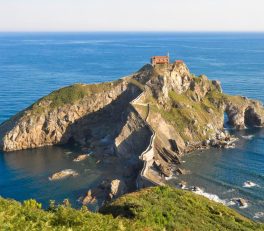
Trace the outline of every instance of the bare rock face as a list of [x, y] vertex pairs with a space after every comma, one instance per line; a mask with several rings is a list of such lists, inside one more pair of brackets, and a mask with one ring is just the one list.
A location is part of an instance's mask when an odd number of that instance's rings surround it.
[[116, 179], [112, 181], [110, 185], [110, 192], [109, 194], [110, 198], [116, 198], [122, 195], [126, 192], [126, 186], [123, 181], [119, 180], [120, 179]]
[[116, 153], [121, 157], [129, 158], [136, 157], [136, 158], [143, 152], [147, 145], [146, 145], [149, 141], [151, 136], [151, 132], [147, 126], [145, 122], [135, 110], [130, 109], [130, 111], [127, 117], [126, 122], [118, 136], [115, 139]]
[[[88, 191], [83, 200], [83, 204], [103, 203], [108, 200], [115, 198], [136, 187], [140, 178], [145, 185], [158, 184], [177, 171], [176, 165], [180, 163], [180, 156], [188, 152], [203, 148], [216, 147], [229, 147], [236, 140], [224, 132], [224, 113], [227, 114], [230, 125], [237, 129], [243, 129], [247, 127], [264, 127], [264, 108], [260, 102], [239, 96], [232, 96], [224, 94], [219, 81], [211, 81], [204, 75], [197, 77], [191, 73], [186, 65], [180, 61], [173, 64], [155, 66], [147, 65], [131, 76], [113, 82], [89, 85], [78, 84], [58, 90], [41, 99], [30, 107], [19, 113], [9, 120], [0, 125], [0, 150], [11, 151], [60, 144], [74, 143], [86, 148], [96, 149], [102, 152], [102, 157], [113, 156], [122, 158], [131, 169], [121, 174], [123, 179], [106, 180], [97, 187]], [[74, 175], [72, 172], [66, 171], [51, 175], [51, 181]], [[84, 160], [88, 156], [81, 156], [74, 161]], [[178, 169], [178, 172], [185, 172]]]
[[81, 200], [83, 205], [93, 204], [97, 202], [97, 200], [95, 196], [93, 194], [91, 188], [90, 191], [89, 189], [87, 193]]
[[153, 72], [153, 78], [146, 84], [149, 86], [153, 93], [154, 97], [158, 99], [160, 103], [163, 103], [168, 99], [169, 95], [169, 91], [173, 90], [174, 91], [180, 94], [184, 92], [189, 89], [191, 82], [191, 75], [186, 65], [184, 64], [174, 64], [167, 67], [157, 67]]
[[97, 203], [103, 204], [107, 201], [111, 201], [111, 200], [116, 198], [119, 197], [127, 192], [127, 188], [125, 183], [121, 180], [119, 179], [116, 179], [112, 180], [106, 180], [102, 181], [100, 185], [99, 185], [95, 188], [88, 190], [88, 191], [85, 196], [81, 199], [83, 205], [87, 205]]
[[109, 152], [128, 158], [139, 155], [148, 145], [151, 134], [144, 117], [130, 103], [143, 91], [143, 99], [141, 107], [142, 111], [146, 110], [146, 105], [150, 105], [149, 125], [156, 131], [160, 146], [168, 150], [172, 150], [179, 154], [196, 148], [198, 144], [209, 140], [216, 139], [216, 135], [223, 130], [224, 112], [227, 113], [230, 125], [237, 129], [264, 125], [264, 109], [260, 102], [237, 96], [223, 95], [220, 81], [209, 81], [206, 76], [194, 77], [184, 63], [175, 63], [167, 65], [161, 65], [154, 68], [150, 65], [146, 65], [131, 77], [114, 82], [91, 85], [78, 84], [58, 90], [43, 98], [33, 105], [4, 123], [0, 125], [0, 149], [7, 151], [12, 151], [58, 144], [64, 144], [72, 142], [82, 145], [93, 143], [97, 145], [96, 140], [109, 144]]
[[263, 105], [259, 102], [254, 100], [250, 100], [244, 97], [236, 96], [230, 96], [226, 101], [226, 109], [225, 109], [228, 116], [229, 122], [231, 126], [239, 130], [242, 129], [249, 127], [260, 127], [264, 126], [264, 116]]
[[173, 126], [162, 118], [160, 114], [153, 113], [155, 114], [150, 115], [148, 120], [150, 124], [154, 129], [156, 132], [157, 136], [162, 144], [162, 147], [169, 149], [167, 150], [172, 150], [180, 154], [185, 150], [186, 146], [184, 141], [181, 136]]
[[123, 105], [126, 100], [129, 102], [130, 98], [136, 95], [133, 88], [128, 89], [128, 82], [123, 81], [118, 84], [113, 86], [106, 90], [93, 93], [82, 97], [73, 104], [64, 104], [61, 106], [53, 108], [49, 106], [53, 102], [45, 98], [36, 104], [0, 126], [0, 148], [6, 151], [11, 151], [57, 144], [64, 144], [68, 142], [72, 139], [79, 142], [80, 144], [85, 143], [85, 139], [89, 134], [89, 127], [83, 125], [100, 117], [100, 112], [104, 109], [106, 114], [111, 108], [113, 103], [119, 102]]

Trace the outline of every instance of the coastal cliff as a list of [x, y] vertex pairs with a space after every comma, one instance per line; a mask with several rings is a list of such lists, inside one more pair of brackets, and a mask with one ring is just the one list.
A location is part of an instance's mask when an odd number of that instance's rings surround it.
[[[170, 176], [174, 170], [172, 166], [179, 164], [181, 155], [197, 149], [209, 147], [225, 147], [232, 143], [232, 138], [224, 129], [224, 116], [226, 112], [230, 126], [236, 129], [243, 129], [247, 127], [259, 127], [264, 126], [264, 108], [260, 102], [240, 96], [232, 96], [223, 93], [219, 82], [209, 80], [204, 74], [198, 77], [190, 73], [188, 67], [183, 62], [170, 64], [153, 66], [148, 64], [132, 75], [113, 82], [89, 85], [85, 84], [77, 84], [57, 90], [39, 100], [31, 106], [0, 125], [0, 148], [6, 152], [51, 145], [76, 144], [83, 148], [93, 149], [98, 152], [126, 159], [133, 160], [135, 165], [140, 165], [139, 156], [142, 161], [140, 169], [144, 168], [141, 172], [141, 177], [148, 180], [154, 184], [162, 184], [165, 176]], [[148, 151], [151, 147], [151, 158], [143, 156]]]

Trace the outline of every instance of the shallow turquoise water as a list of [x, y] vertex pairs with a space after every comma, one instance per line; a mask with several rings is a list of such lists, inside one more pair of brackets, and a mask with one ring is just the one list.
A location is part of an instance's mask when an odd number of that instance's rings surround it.
[[[264, 101], [264, 34], [247, 34], [159, 33], [40, 33], [0, 33], [0, 123], [29, 105], [39, 98], [58, 88], [77, 82], [91, 83], [113, 80], [126, 75], [142, 67], [154, 55], [164, 55], [169, 51], [172, 59], [183, 59], [187, 64], [192, 72], [198, 75], [204, 73], [211, 79], [221, 80], [225, 93], [240, 94]], [[96, 168], [93, 163], [88, 161], [85, 166], [72, 166], [72, 157], [66, 156], [67, 148], [52, 147], [42, 149], [4, 154], [0, 156], [0, 195], [21, 200], [33, 197], [43, 202], [52, 199], [62, 200], [63, 198], [68, 197], [75, 201], [81, 193], [99, 180], [104, 171]], [[222, 194], [226, 191], [236, 189], [238, 194], [250, 200], [249, 207], [241, 211], [245, 214], [252, 217], [257, 212], [264, 211], [263, 199], [264, 175], [264, 143], [263, 130], [248, 131], [256, 136], [251, 140], [241, 140], [237, 148], [232, 150], [211, 150], [201, 154], [194, 154], [186, 157], [186, 164], [193, 169], [193, 174], [186, 179], [192, 184], [203, 187], [206, 192], [216, 194], [225, 199], [229, 199], [234, 195]], [[48, 174], [66, 168], [75, 168], [81, 173], [79, 177], [56, 183], [48, 181]], [[261, 186], [248, 189], [241, 186], [245, 180], [250, 180], [259, 184]], [[79, 151], [71, 150], [75, 156]], [[90, 173], [85, 168], [94, 169]]]

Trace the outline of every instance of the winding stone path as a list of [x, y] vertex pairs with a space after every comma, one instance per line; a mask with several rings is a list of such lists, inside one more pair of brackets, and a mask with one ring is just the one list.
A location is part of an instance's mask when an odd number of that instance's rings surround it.
[[152, 134], [149, 144], [145, 151], [141, 154], [139, 158], [144, 162], [144, 164], [139, 176], [138, 175], [137, 184], [137, 188], [143, 188], [148, 186], [157, 185], [164, 185], [163, 183], [159, 181], [155, 175], [151, 173], [150, 169], [154, 162], [154, 145], [156, 136], [155, 132], [151, 126], [147, 121], [148, 118], [150, 113], [150, 105], [139, 102], [144, 92], [131, 102], [131, 105], [134, 106], [138, 105], [147, 107], [147, 114], [145, 120], [146, 124], [149, 128], [151, 130]]

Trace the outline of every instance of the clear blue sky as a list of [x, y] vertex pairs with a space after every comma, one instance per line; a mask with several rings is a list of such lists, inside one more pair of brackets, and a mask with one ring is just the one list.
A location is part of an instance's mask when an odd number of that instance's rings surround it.
[[0, 31], [264, 31], [264, 0], [169, 0], [70, 0], [0, 0]]

